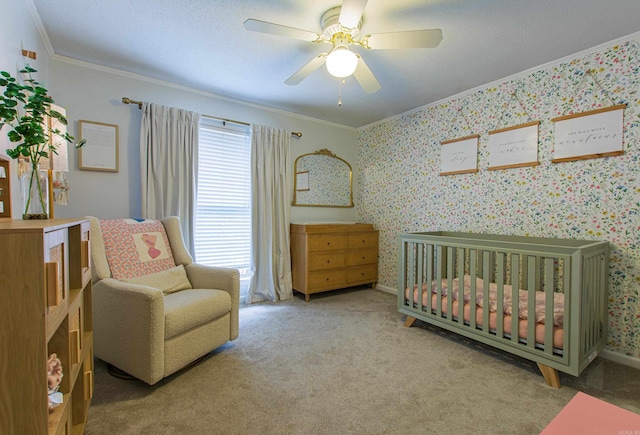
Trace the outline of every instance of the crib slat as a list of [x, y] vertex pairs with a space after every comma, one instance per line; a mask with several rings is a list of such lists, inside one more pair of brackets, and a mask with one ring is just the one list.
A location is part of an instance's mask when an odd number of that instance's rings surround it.
[[453, 300], [453, 290], [454, 266], [455, 252], [455, 248], [448, 246], [447, 249], [447, 286], [448, 290], [447, 295], [447, 312], [446, 319], [451, 320], [453, 316], [452, 310]]
[[430, 315], [432, 312], [432, 285], [434, 278], [433, 270], [434, 260], [434, 245], [428, 244], [427, 247], [427, 262], [426, 281], [428, 284], [427, 295], [428, 293], [427, 302], [427, 311]]
[[466, 250], [463, 248], [458, 248], [458, 280], [459, 284], [458, 303], [458, 310], [457, 319], [458, 323], [463, 324], [464, 322], [464, 287], [462, 283], [464, 283]]
[[489, 285], [490, 279], [489, 277], [491, 273], [490, 264], [490, 251], [482, 251], [483, 263], [483, 273], [482, 277], [483, 279], [483, 324], [482, 328], [484, 332], [488, 334], [489, 330], [489, 314], [490, 310], [489, 301]]
[[503, 338], [504, 336], [504, 280], [505, 254], [502, 252], [496, 252], [496, 258], [497, 266], [496, 271], [497, 275], [496, 279], [497, 289], [497, 305], [496, 310], [497, 318], [496, 333], [498, 337]]
[[586, 301], [585, 317], [583, 321], [586, 326], [587, 331], [584, 335], [585, 346], [583, 350], [585, 353], [595, 341], [594, 337], [595, 333], [594, 326], [595, 306], [592, 289], [594, 284], [596, 283], [595, 278], [593, 261], [594, 257], [589, 257], [585, 259], [585, 264], [588, 278], [582, 283], [585, 288], [585, 295], [583, 295], [583, 300]]
[[519, 342], [519, 299], [520, 277], [520, 264], [521, 258], [519, 254], [512, 254], [511, 265], [511, 274], [512, 296], [511, 330], [511, 340], [514, 344]]
[[[436, 286], [437, 290], [436, 299], [436, 313], [438, 317], [442, 317], [442, 267], [436, 267]], [[443, 247], [442, 245], [436, 245], [436, 262], [442, 265], [445, 260]]]
[[528, 312], [527, 321], [527, 347], [531, 348], [535, 348], [535, 301], [536, 267], [538, 263], [536, 256], [528, 256], [527, 261], [527, 273], [528, 277], [527, 288], [526, 288], [528, 295], [527, 314]]
[[413, 308], [414, 304], [413, 296], [412, 292], [417, 284], [415, 280], [415, 262], [414, 255], [416, 244], [414, 243], [409, 243], [407, 251], [407, 262], [408, 266], [407, 275], [407, 286], [410, 290], [408, 305]]
[[595, 317], [598, 319], [599, 331], [598, 340], [599, 340], [607, 336], [607, 330], [608, 330], [606, 317], [607, 309], [608, 296], [607, 292], [600, 291], [600, 289], [606, 289], [608, 284], [608, 275], [604, 273], [601, 265], [608, 265], [608, 260], [606, 254], [598, 254], [596, 262], [594, 266], [598, 271], [597, 275], [598, 279], [595, 281], [599, 283], [598, 289], [594, 289], [599, 307]]
[[[401, 276], [399, 279], [400, 286], [399, 284], [398, 292], [403, 292], [404, 297], [404, 289], [409, 289], [413, 288], [409, 285], [408, 274], [409, 264], [407, 258], [408, 242], [402, 240], [399, 258], [399, 268], [401, 272]], [[402, 306], [411, 306], [410, 299], [403, 297], [402, 302]], [[400, 305], [400, 302], [397, 303]]]
[[477, 254], [477, 249], [471, 249], [469, 253], [469, 257], [470, 279], [471, 283], [470, 294], [470, 299], [469, 303], [470, 309], [470, 326], [473, 330], [477, 328], [476, 311], [477, 304], [476, 297], [477, 263], [478, 261]]
[[591, 307], [589, 319], [589, 323], [592, 332], [590, 338], [589, 344], [591, 348], [597, 341], [598, 337], [598, 329], [596, 319], [596, 304], [595, 287], [598, 283], [595, 271], [596, 273], [597, 268], [595, 264], [595, 257], [589, 257], [589, 271], [590, 269], [589, 292], [590, 296], [589, 298], [591, 302], [590, 307]]
[[545, 321], [544, 352], [549, 355], [553, 355], [553, 336], [554, 324], [553, 320], [554, 316], [554, 275], [555, 271], [554, 258], [544, 258], [545, 276], [545, 281], [543, 290], [545, 294]]
[[593, 271], [593, 279], [591, 288], [592, 300], [593, 301], [592, 305], [593, 309], [591, 322], [592, 322], [594, 331], [592, 339], [592, 346], [596, 346], [595, 345], [602, 335], [601, 334], [602, 328], [598, 316], [598, 310], [602, 308], [601, 302], [597, 296], [597, 287], [600, 283], [600, 279], [597, 272], [599, 270], [598, 265], [599, 260], [599, 256], [594, 256], [590, 258], [592, 262], [591, 267]]
[[590, 272], [588, 269], [589, 263], [588, 258], [584, 258], [584, 264], [586, 268], [584, 281], [582, 283], [582, 288], [580, 288], [582, 305], [581, 310], [581, 317], [580, 321], [583, 326], [584, 324], [584, 332], [581, 337], [580, 344], [580, 352], [583, 354], [588, 347], [590, 341], [591, 329], [588, 323], [590, 306], [590, 297], [588, 289], [589, 287]]
[[420, 243], [416, 244], [417, 248], [417, 269], [418, 301], [417, 306], [418, 310], [423, 311], [423, 287], [424, 279], [423, 281], [424, 258], [424, 244]]

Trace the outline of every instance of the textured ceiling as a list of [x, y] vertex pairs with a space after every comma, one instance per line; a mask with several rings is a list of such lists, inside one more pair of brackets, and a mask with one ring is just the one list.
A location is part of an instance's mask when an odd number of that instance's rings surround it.
[[337, 106], [339, 83], [322, 67], [296, 86], [284, 85], [285, 80], [328, 46], [266, 34], [247, 31], [242, 24], [246, 19], [253, 18], [320, 33], [320, 18], [324, 11], [340, 4], [340, 0], [60, 0], [31, 0], [36, 7], [55, 54], [171, 82], [247, 102], [259, 104], [351, 127], [360, 127], [425, 105], [490, 82], [639, 31], [640, 0], [368, 0], [363, 17], [362, 34], [433, 28], [442, 28], [443, 40], [436, 49], [368, 50], [356, 47], [382, 86], [378, 93], [366, 94], [352, 78], [342, 89], [343, 106]]

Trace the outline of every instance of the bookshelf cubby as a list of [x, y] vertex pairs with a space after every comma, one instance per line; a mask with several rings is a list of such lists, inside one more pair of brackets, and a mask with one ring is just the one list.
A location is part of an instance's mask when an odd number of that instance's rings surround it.
[[[14, 220], [0, 223], [0, 331], [0, 366], [2, 370], [2, 381], [0, 385], [0, 433], [57, 434], [83, 434], [93, 391], [93, 340], [90, 254], [90, 225], [87, 219], [50, 219], [46, 220]], [[63, 394], [63, 403], [52, 409], [48, 405], [47, 359], [54, 352], [60, 360], [64, 374], [58, 390]]]

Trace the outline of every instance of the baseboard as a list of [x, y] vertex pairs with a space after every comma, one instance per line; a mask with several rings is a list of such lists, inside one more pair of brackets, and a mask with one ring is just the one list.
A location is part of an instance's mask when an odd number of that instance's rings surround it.
[[617, 352], [606, 350], [604, 350], [599, 353], [599, 355], [601, 358], [612, 361], [635, 368], [640, 370], [640, 359]]
[[395, 288], [390, 287], [378, 284], [376, 285], [376, 289], [380, 290], [384, 292], [392, 294], [397, 295], [397, 289]]

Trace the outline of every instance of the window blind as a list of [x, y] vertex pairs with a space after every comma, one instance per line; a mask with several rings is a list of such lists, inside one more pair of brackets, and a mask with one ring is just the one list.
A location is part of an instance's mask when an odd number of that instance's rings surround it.
[[196, 205], [195, 234], [195, 253], [197, 262], [206, 265], [238, 268], [240, 270], [241, 284], [244, 288], [250, 277], [251, 216], [251, 172], [250, 168], [251, 154], [250, 132], [248, 126], [226, 126], [217, 121], [202, 118], [200, 126], [199, 136], [198, 187]]

